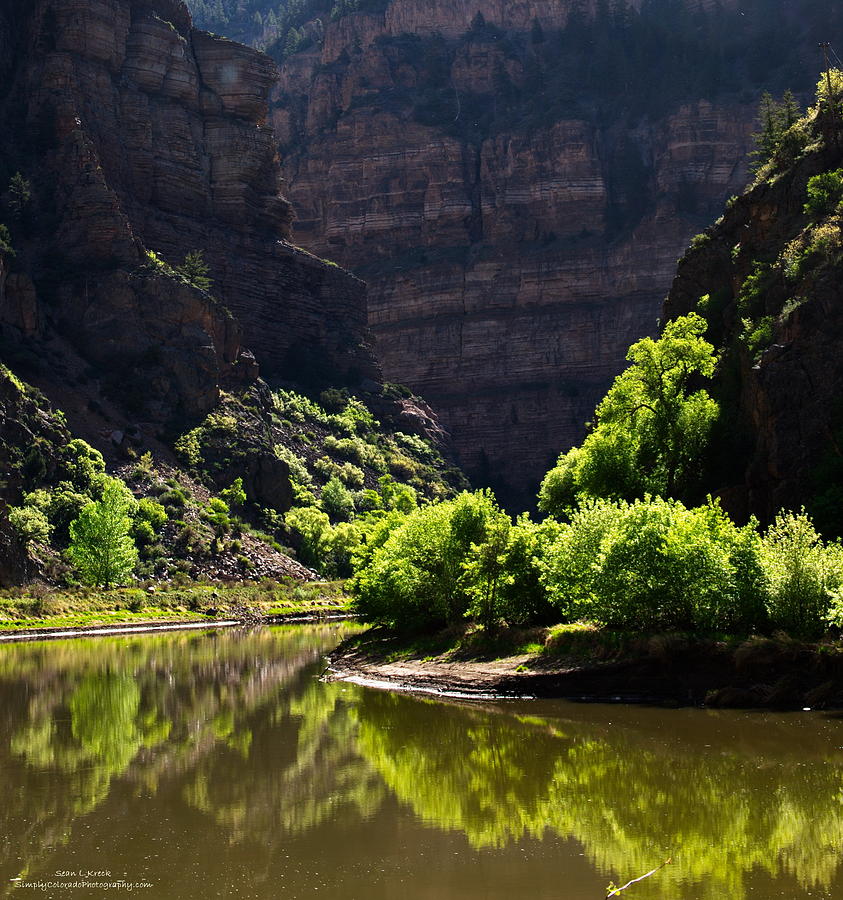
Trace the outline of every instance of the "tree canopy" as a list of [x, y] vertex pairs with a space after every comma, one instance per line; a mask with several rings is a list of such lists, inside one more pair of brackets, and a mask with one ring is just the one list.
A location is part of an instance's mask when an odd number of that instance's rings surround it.
[[129, 514], [135, 502], [124, 485], [115, 479], [107, 478], [104, 486], [101, 500], [87, 504], [70, 526], [70, 544], [68, 551], [84, 582], [97, 586], [108, 587], [125, 582], [130, 575], [138, 559], [137, 549], [131, 536], [132, 520]]
[[599, 497], [631, 500], [649, 494], [680, 496], [692, 481], [719, 410], [717, 403], [702, 386], [694, 389], [696, 381], [712, 376], [716, 363], [714, 347], [702, 337], [707, 327], [704, 319], [693, 313], [667, 323], [660, 339], [645, 338], [632, 345], [626, 357], [631, 364], [616, 380], [596, 410], [594, 427], [581, 446], [564, 453], [545, 478], [540, 491], [539, 505], [543, 510], [557, 515], [573, 504], [577, 497]]

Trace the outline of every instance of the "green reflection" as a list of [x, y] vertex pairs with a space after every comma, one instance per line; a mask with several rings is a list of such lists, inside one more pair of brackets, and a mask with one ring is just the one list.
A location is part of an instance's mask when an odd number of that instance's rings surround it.
[[[51, 849], [71, 841], [78, 817], [123, 815], [129, 798], [139, 798], [177, 830], [182, 845], [201, 859], [209, 842], [218, 841], [240, 854], [257, 845], [265, 863], [283, 857], [293, 839], [311, 834], [320, 848], [371, 828], [387, 842], [402, 823], [410, 852], [421, 827], [464, 834], [470, 847], [459, 850], [469, 862], [480, 852], [505, 855], [526, 838], [574, 838], [604, 879], [638, 876], [671, 855], [676, 861], [638, 893], [662, 900], [744, 900], [757, 873], [792, 876], [807, 891], [836, 883], [843, 840], [843, 754], [839, 722], [812, 717], [518, 703], [491, 707], [446, 704], [318, 680], [323, 652], [337, 641], [336, 629], [295, 628], [23, 645], [0, 650], [0, 830], [0, 879], [47, 867]], [[161, 826], [150, 817], [150, 835]]]
[[26, 874], [43, 854], [69, 840], [74, 820], [93, 811], [106, 800], [116, 778], [154, 794], [177, 777], [200, 773], [210, 757], [224, 756], [227, 768], [236, 773], [230, 755], [248, 759], [253, 738], [251, 721], [279, 703], [287, 686], [337, 641], [336, 628], [290, 628], [147, 636], [135, 638], [17, 644], [4, 647], [0, 653], [0, 718], [6, 742], [0, 745], [0, 770], [5, 774], [0, 789], [0, 829], [8, 839], [0, 843], [0, 879]]
[[[270, 847], [283, 842], [286, 835], [303, 833], [327, 821], [350, 813], [359, 818], [367, 819], [379, 808], [386, 794], [383, 783], [357, 753], [357, 706], [362, 689], [350, 685], [324, 684], [314, 680], [291, 687], [274, 709], [271, 722], [284, 736], [295, 735], [295, 744], [279, 744], [277, 732], [259, 737], [260, 750], [242, 762], [240, 775], [236, 780], [226, 776], [225, 761], [217, 757], [207, 757], [197, 768], [196, 776], [185, 792], [186, 800], [225, 827], [230, 841], [257, 840]], [[271, 765], [266, 764], [267, 756], [273, 760]]]
[[[703, 727], [694, 732], [695, 740], [662, 740], [631, 727], [604, 728], [587, 720], [544, 720], [444, 706], [399, 696], [367, 694], [360, 703], [360, 750], [402, 802], [429, 824], [463, 832], [474, 848], [499, 847], [527, 836], [539, 838], [548, 830], [578, 840], [599, 870], [640, 874], [672, 855], [675, 863], [648, 886], [648, 896], [675, 897], [678, 885], [697, 881], [699, 897], [738, 900], [746, 897], [746, 881], [751, 872], [764, 871], [775, 877], [786, 871], [805, 887], [830, 885], [839, 868], [843, 843], [843, 756], [822, 743], [793, 745], [794, 734], [785, 727], [762, 741], [753, 739], [748, 721], [742, 742], [705, 746], [712, 740]], [[653, 721], [669, 730], [671, 718], [685, 713], [666, 711]], [[694, 711], [700, 722], [707, 715]]]
[[473, 847], [498, 846], [527, 834], [540, 835], [545, 826], [548, 801], [546, 793], [554, 773], [555, 762], [561, 745], [557, 732], [547, 725], [526, 724], [508, 716], [494, 715], [432, 702], [414, 701], [394, 694], [367, 692], [357, 708], [360, 719], [359, 748], [396, 796], [428, 824], [464, 831]]

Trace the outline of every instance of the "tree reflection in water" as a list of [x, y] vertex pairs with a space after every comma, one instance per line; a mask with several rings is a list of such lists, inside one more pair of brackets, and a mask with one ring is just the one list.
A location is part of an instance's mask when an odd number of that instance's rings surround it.
[[8, 879], [34, 868], [56, 846], [71, 838], [74, 820], [103, 804], [118, 780], [154, 796], [175, 790], [186, 808], [197, 810], [230, 842], [257, 841], [267, 854], [277, 853], [286, 838], [343, 820], [347, 827], [396, 814], [392, 797], [423, 826], [464, 834], [472, 847], [495, 852], [527, 838], [575, 838], [600, 873], [640, 874], [670, 855], [677, 861], [648, 886], [648, 896], [670, 898], [693, 884], [693, 897], [743, 899], [752, 873], [788, 874], [806, 889], [829, 886], [837, 875], [843, 836], [843, 760], [833, 720], [783, 716], [577, 707], [561, 704], [513, 704], [484, 708], [445, 704], [317, 680], [322, 653], [338, 639], [335, 628], [299, 628], [21, 645], [0, 652], [0, 714], [6, 740], [0, 748], [2, 787], [0, 877]]

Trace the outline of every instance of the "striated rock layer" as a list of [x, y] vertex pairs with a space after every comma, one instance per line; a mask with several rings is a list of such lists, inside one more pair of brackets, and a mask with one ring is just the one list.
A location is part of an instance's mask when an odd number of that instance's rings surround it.
[[[275, 137], [267, 121], [267, 95], [278, 74], [274, 62], [254, 50], [194, 29], [182, 0], [66, 0], [60, 4], [14, 0], [0, 10], [0, 109], [3, 186], [16, 170], [31, 182], [31, 196], [22, 209], [3, 197], [16, 254], [0, 263], [0, 320], [6, 345], [46, 339], [52, 332], [67, 336], [127, 404], [162, 422], [174, 415], [201, 416], [215, 405], [221, 384], [254, 381], [258, 371], [251, 349], [257, 355], [264, 374], [295, 380], [308, 359], [329, 381], [351, 383], [380, 374], [367, 343], [365, 288], [360, 281], [290, 244], [291, 205], [282, 195]], [[211, 270], [213, 297], [172, 271], [190, 251], [202, 250]]]
[[407, 384], [432, 401], [455, 440], [463, 466], [479, 480], [493, 484], [509, 502], [524, 502], [559, 452], [583, 438], [585, 421], [623, 363], [629, 343], [655, 330], [661, 302], [687, 240], [746, 182], [745, 162], [755, 104], [700, 100], [670, 105], [655, 114], [623, 115], [610, 122], [587, 97], [576, 98], [561, 112], [543, 112], [537, 45], [566, 25], [572, 4], [556, 2], [495, 3], [490, 0], [449, 3], [391, 0], [384, 14], [357, 13], [326, 25], [323, 43], [286, 59], [272, 110], [300, 242], [352, 269], [369, 283], [369, 319], [387, 379]]

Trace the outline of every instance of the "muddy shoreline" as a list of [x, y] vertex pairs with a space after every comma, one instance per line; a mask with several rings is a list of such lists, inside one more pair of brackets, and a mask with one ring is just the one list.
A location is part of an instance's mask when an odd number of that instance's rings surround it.
[[464, 699], [551, 698], [587, 702], [634, 703], [721, 708], [843, 709], [843, 649], [837, 645], [810, 644], [779, 638], [754, 638], [735, 646], [704, 640], [682, 639], [666, 640], [660, 635], [647, 652], [612, 660], [552, 660], [521, 655], [496, 659], [395, 657], [395, 641], [348, 639], [329, 655], [329, 664], [324, 677], [390, 690]]

